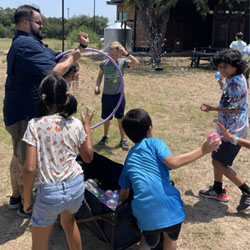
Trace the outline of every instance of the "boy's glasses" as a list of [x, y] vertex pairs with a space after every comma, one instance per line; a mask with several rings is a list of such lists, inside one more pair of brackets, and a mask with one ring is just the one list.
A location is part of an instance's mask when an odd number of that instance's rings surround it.
[[40, 20], [38, 20], [26, 19], [28, 20], [35, 23], [40, 26], [44, 25], [42, 24], [44, 23]]

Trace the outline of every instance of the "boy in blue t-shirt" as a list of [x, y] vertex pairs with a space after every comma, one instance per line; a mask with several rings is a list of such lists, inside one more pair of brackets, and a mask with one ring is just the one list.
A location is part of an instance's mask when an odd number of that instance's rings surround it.
[[205, 142], [199, 147], [193, 151], [181, 155], [173, 156], [166, 144], [161, 139], [152, 137], [152, 122], [150, 117], [145, 110], [137, 108], [129, 111], [124, 117], [122, 121], [123, 128], [126, 134], [135, 144], [128, 153], [119, 181], [121, 187], [119, 201], [125, 200], [129, 196], [130, 187], [134, 193], [132, 204], [131, 202], [133, 214], [136, 217], [138, 226], [142, 230], [145, 241], [141, 240], [140, 250], [145, 250], [156, 247], [159, 242], [161, 231], [164, 235], [163, 250], [176, 249], [176, 241], [180, 233], [181, 225], [185, 218], [185, 214], [181, 198], [180, 193], [170, 182], [169, 170], [176, 169], [189, 163], [218, 148], [221, 142], [219, 138], [215, 139], [215, 133], [209, 136]]

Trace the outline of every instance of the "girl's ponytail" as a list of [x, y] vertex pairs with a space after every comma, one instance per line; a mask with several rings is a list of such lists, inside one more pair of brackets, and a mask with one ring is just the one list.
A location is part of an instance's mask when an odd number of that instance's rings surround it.
[[58, 108], [58, 113], [66, 119], [73, 114], [77, 112], [77, 101], [75, 97], [71, 94], [67, 94], [67, 98], [65, 104], [59, 107]]
[[77, 101], [74, 96], [68, 93], [67, 90], [67, 84], [64, 78], [55, 74], [50, 74], [43, 79], [39, 87], [40, 99], [37, 106], [37, 115], [38, 117], [42, 116], [47, 115], [49, 114], [49, 110], [54, 110], [56, 114], [57, 113], [58, 113], [66, 119], [77, 111]]
[[43, 116], [48, 115], [49, 112], [47, 106], [48, 105], [46, 101], [46, 95], [44, 95], [46, 94], [42, 95], [37, 105], [37, 117], [39, 117]]

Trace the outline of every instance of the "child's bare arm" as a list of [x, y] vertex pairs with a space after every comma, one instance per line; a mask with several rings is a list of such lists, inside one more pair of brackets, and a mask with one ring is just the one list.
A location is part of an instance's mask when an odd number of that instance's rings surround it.
[[211, 111], [224, 112], [232, 114], [232, 113], [236, 113], [236, 114], [240, 112], [240, 109], [231, 109], [227, 107], [219, 107], [213, 106], [207, 103], [202, 103], [200, 107], [201, 111], [207, 112]]
[[36, 158], [36, 147], [28, 144], [26, 144], [26, 157], [24, 165], [23, 179], [24, 183], [24, 211], [27, 212], [25, 213], [32, 212], [33, 208], [33, 201], [32, 190], [35, 176], [36, 170], [36, 163], [37, 159]]
[[130, 67], [135, 67], [139, 65], [139, 60], [138, 62], [137, 57], [136, 59], [133, 55], [129, 54], [128, 57], [129, 60], [128, 65]]
[[239, 145], [247, 148], [250, 149], [250, 141], [242, 138], [240, 138], [228, 132], [228, 131], [222, 124], [218, 122], [217, 124], [219, 125], [224, 136], [222, 138], [226, 139], [232, 143], [235, 144], [237, 143]]
[[94, 110], [90, 111], [90, 109], [88, 108], [86, 108], [87, 112], [85, 116], [82, 112], [81, 115], [81, 117], [84, 129], [87, 135], [86, 138], [85, 142], [80, 146], [79, 151], [81, 157], [84, 162], [88, 163], [92, 161], [94, 152], [93, 149], [93, 145], [91, 133], [91, 122], [94, 112]]
[[164, 160], [163, 162], [170, 168], [172, 169], [176, 169], [188, 164], [198, 159], [206, 154], [211, 152], [217, 149], [221, 143], [221, 142], [220, 138], [214, 139], [213, 138], [215, 134], [211, 134], [203, 143], [201, 146], [194, 150], [190, 152], [184, 154], [173, 156], [167, 156]]
[[[73, 62], [75, 62], [80, 59], [81, 55], [81, 53], [85, 51], [85, 50], [83, 47], [79, 46], [78, 48], [70, 50], [72, 51], [66, 55], [65, 56], [64, 60], [63, 60], [56, 64], [56, 65], [49, 74], [50, 73], [55, 73], [62, 76], [68, 71]], [[88, 34], [84, 32], [79, 32], [77, 36], [77, 37], [79, 41], [83, 46], [87, 46], [89, 42]]]
[[130, 189], [129, 188], [127, 189], [122, 189], [121, 187], [119, 195], [119, 202], [121, 202], [125, 200], [129, 197], [129, 193]]
[[97, 96], [100, 92], [100, 85], [101, 85], [104, 73], [103, 70], [100, 69], [98, 75], [96, 82], [95, 93]]
[[139, 65], [139, 61], [132, 55], [128, 53], [126, 49], [122, 46], [120, 46], [120, 54], [121, 54], [127, 57], [129, 61], [128, 64], [129, 67], [135, 67]]

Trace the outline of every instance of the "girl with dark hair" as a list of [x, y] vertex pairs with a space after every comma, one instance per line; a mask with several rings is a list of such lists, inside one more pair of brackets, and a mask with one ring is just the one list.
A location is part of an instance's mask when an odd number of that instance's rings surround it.
[[78, 86], [79, 74], [79, 64], [76, 62], [74, 62], [69, 69], [65, 74], [64, 76], [63, 76], [66, 81], [68, 85], [68, 89], [70, 89], [72, 85], [74, 91]]
[[[91, 112], [87, 109], [86, 116], [81, 114], [82, 122], [72, 116], [77, 111], [77, 102], [74, 96], [67, 92], [67, 83], [63, 78], [57, 75], [49, 75], [41, 82], [40, 89], [40, 100], [38, 104], [37, 113], [38, 117], [30, 120], [23, 139], [26, 144], [26, 158], [24, 166], [24, 209], [25, 213], [32, 212], [32, 249], [49, 249], [49, 240], [55, 221], [60, 213], [61, 224], [66, 234], [68, 244], [70, 249], [81, 249], [81, 237], [76, 223], [74, 214], [78, 211], [82, 203], [84, 192], [84, 178], [81, 166], [77, 163], [76, 158], [79, 150], [82, 159], [87, 163], [93, 160], [93, 145], [90, 130], [90, 125], [93, 115], [93, 111]], [[33, 201], [32, 190], [34, 184], [37, 189], [35, 201]]]
[[[232, 134], [236, 135], [235, 140], [231, 141], [224, 137], [221, 145], [217, 151], [212, 152], [212, 163], [214, 171], [214, 184], [207, 190], [200, 190], [199, 195], [204, 197], [213, 199], [224, 202], [229, 200], [226, 190], [222, 186], [223, 175], [225, 176], [237, 186], [243, 195], [239, 205], [237, 207], [237, 211], [243, 212], [247, 206], [245, 196], [245, 194], [250, 195], [250, 188], [231, 167], [235, 158], [240, 150], [241, 146], [237, 143], [239, 138], [246, 138], [249, 126], [248, 115], [248, 93], [246, 80], [243, 74], [246, 66], [239, 51], [231, 49], [226, 49], [216, 53], [213, 59], [214, 64], [217, 66], [222, 77], [226, 79], [225, 83], [222, 90], [222, 94], [220, 102], [218, 106], [212, 106], [206, 103], [201, 104], [201, 110], [205, 112], [213, 111], [218, 112], [218, 121]], [[218, 124], [217, 127], [217, 132], [223, 137], [223, 134]]]

